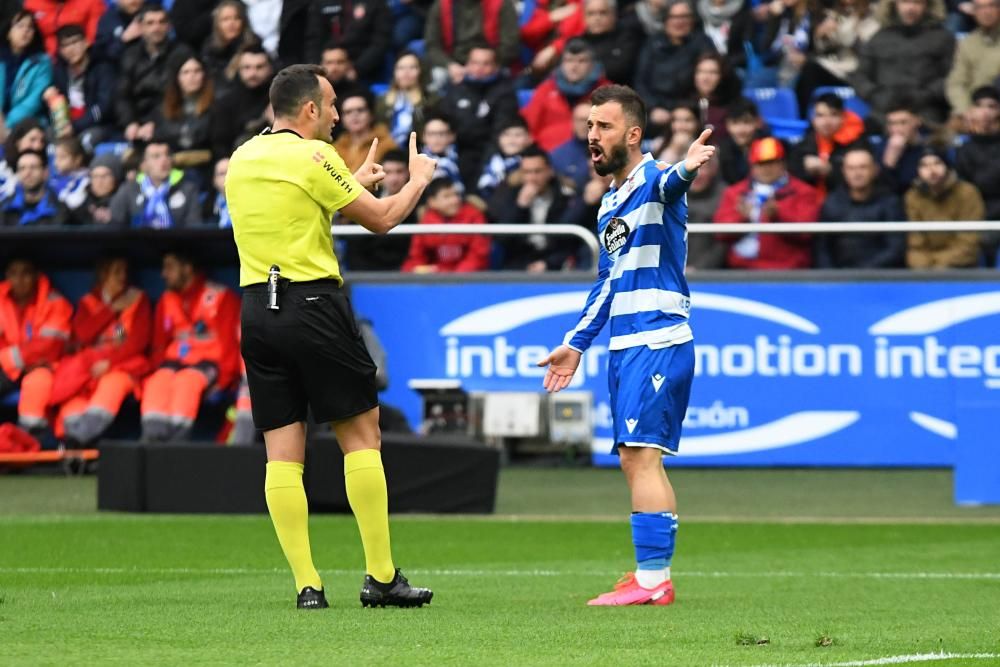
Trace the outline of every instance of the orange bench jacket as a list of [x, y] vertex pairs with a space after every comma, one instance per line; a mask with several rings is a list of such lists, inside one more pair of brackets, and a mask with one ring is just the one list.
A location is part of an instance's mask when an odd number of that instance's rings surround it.
[[188, 366], [209, 361], [217, 366], [219, 374], [216, 384], [221, 388], [230, 386], [238, 376], [240, 355], [237, 335], [240, 318], [240, 302], [235, 293], [224, 286], [198, 277], [184, 292], [165, 291], [156, 308], [151, 359], [152, 368], [158, 368], [165, 362], [172, 361]]
[[70, 336], [70, 322], [73, 310], [71, 304], [54, 289], [46, 276], [39, 274], [35, 300], [22, 309], [10, 297], [10, 284], [6, 281], [0, 282], [0, 366], [11, 380], [18, 380], [26, 370], [42, 365], [51, 365], [61, 357]]

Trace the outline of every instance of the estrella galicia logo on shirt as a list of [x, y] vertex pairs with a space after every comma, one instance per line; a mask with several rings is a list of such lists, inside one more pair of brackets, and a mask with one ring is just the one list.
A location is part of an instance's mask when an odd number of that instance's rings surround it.
[[630, 232], [630, 228], [624, 219], [619, 217], [612, 217], [603, 233], [603, 243], [609, 255], [615, 253], [624, 246]]

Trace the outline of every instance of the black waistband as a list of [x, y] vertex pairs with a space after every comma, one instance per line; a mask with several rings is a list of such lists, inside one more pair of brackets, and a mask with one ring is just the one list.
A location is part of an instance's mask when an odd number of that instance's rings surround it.
[[[308, 281], [291, 281], [282, 279], [281, 284], [282, 291], [301, 289], [318, 288], [339, 290], [341, 287], [340, 283], [334, 279], [323, 279]], [[245, 292], [249, 291], [251, 292], [267, 290], [267, 282], [247, 285], [242, 288]]]

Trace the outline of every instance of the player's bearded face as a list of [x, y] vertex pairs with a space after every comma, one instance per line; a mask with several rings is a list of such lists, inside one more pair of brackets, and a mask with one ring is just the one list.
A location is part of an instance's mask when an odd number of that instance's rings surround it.
[[620, 142], [610, 147], [609, 150], [596, 141], [591, 141], [590, 146], [591, 157], [594, 164], [594, 169], [597, 174], [601, 176], [605, 176], [616, 173], [626, 167], [628, 162], [628, 149], [625, 137], [623, 136]]

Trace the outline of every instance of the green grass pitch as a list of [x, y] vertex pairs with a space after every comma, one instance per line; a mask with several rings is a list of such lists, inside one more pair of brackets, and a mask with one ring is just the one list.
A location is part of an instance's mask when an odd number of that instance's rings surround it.
[[326, 611], [296, 612], [292, 582], [266, 516], [121, 516], [94, 512], [93, 478], [0, 477], [0, 665], [247, 665], [874, 665], [879, 664], [1000, 665], [1000, 508], [953, 508], [948, 499], [949, 476], [942, 472], [679, 471], [673, 475], [682, 503], [674, 576], [679, 598], [673, 607], [586, 608], [587, 598], [608, 588], [632, 563], [623, 481], [614, 470], [504, 470], [497, 518], [393, 516], [394, 555], [414, 584], [434, 587], [435, 601], [424, 609], [362, 609], [358, 601], [363, 559], [354, 520], [346, 516], [314, 516], [311, 522], [314, 554], [332, 606]]

